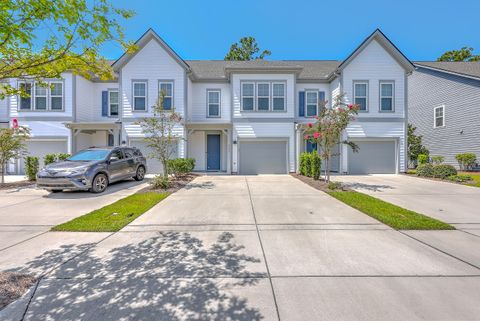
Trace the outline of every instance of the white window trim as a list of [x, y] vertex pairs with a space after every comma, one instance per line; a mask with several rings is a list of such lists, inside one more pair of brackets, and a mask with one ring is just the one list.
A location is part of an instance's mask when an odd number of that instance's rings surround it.
[[175, 105], [174, 102], [174, 81], [172, 80], [159, 80], [158, 83], [158, 93], [160, 96], [161, 89], [160, 89], [162, 84], [170, 84], [172, 89], [171, 90], [171, 95], [165, 95], [164, 98], [171, 98], [171, 109], [167, 109], [170, 110], [172, 110]]
[[[445, 119], [445, 105], [441, 105], [434, 108], [433, 119], [434, 117], [434, 122], [433, 127], [436, 128], [442, 128], [446, 126]], [[437, 118], [436, 113], [437, 109], [441, 109], [440, 108], [442, 109], [442, 126], [437, 126], [436, 123]]]
[[[366, 100], [366, 109], [364, 110], [359, 110], [359, 112], [368, 112], [369, 110], [369, 82], [367, 81], [358, 80], [354, 80], [353, 83], [353, 101], [354, 105], [356, 102], [356, 98], [365, 98]], [[356, 93], [356, 85], [359, 84], [365, 84], [366, 86], [366, 96], [357, 96]]]
[[[284, 112], [286, 109], [286, 83], [282, 82], [272, 82], [271, 85], [271, 111], [276, 112]], [[283, 98], [284, 103], [283, 105], [283, 109], [274, 109], [274, 98]], [[274, 93], [274, 85], [283, 85], [283, 96], [275, 96]]]
[[[386, 80], [382, 80], [380, 81], [379, 82], [379, 112], [386, 113], [396, 112], [395, 111], [395, 83], [394, 81]], [[390, 110], [382, 110], [382, 98], [391, 98], [392, 102], [392, 109]], [[392, 95], [390, 96], [383, 96], [382, 93], [382, 85], [385, 85], [383, 84], [388, 84], [392, 85]], [[367, 110], [368, 108], [368, 103], [367, 105]]]
[[[221, 116], [221, 90], [219, 89], [207, 89], [206, 92], [207, 113], [207, 118], [220, 118]], [[217, 103], [210, 103], [209, 98], [209, 93], [211, 92], [217, 92], [219, 97], [219, 102]], [[210, 105], [218, 105], [218, 115], [211, 115], [210, 112]]]
[[[256, 91], [255, 105], [256, 109], [255, 110], [259, 112], [267, 112], [271, 111], [271, 91], [272, 89], [271, 82], [261, 81], [255, 83], [256, 88], [255, 93]], [[264, 109], [260, 110], [258, 106], [258, 99], [260, 99], [261, 98], [263, 99], [268, 98], [268, 109]], [[268, 85], [268, 96], [263, 95], [259, 95], [258, 85]]]
[[[61, 81], [51, 81], [49, 82], [49, 86], [51, 86], [53, 84], [60, 84], [62, 88], [62, 95], [52, 95], [51, 90], [52, 92], [52, 88], [50, 87], [48, 89], [48, 100], [47, 109], [48, 109], [55, 112], [64, 110], [64, 97], [65, 87], [63, 82]], [[57, 98], [60, 97], [62, 102], [62, 108], [60, 109], [52, 109], [51, 98]]]
[[[108, 90], [108, 117], [119, 117], [120, 111], [119, 101], [120, 99], [119, 94], [119, 90], [115, 89], [112, 89]], [[110, 95], [112, 92], [116, 92], [117, 94], [117, 98], [118, 100], [116, 104], [117, 106], [117, 115], [112, 115], [111, 112], [111, 106], [112, 104], [110, 100]]]
[[[319, 106], [319, 91], [316, 89], [305, 89], [305, 107], [304, 114], [306, 118], [312, 118], [316, 116], [318, 116]], [[308, 104], [309, 106], [308, 101], [307, 96], [308, 98], [308, 93], [315, 93], [316, 97], [316, 105], [315, 114], [313, 115], [308, 115]]]
[[[246, 82], [241, 82], [240, 88], [241, 92], [241, 110], [247, 112], [254, 112], [256, 109], [256, 84], [255, 82], [245, 81]], [[253, 109], [251, 110], [244, 110], [243, 107], [243, 99], [246, 98], [253, 98]], [[248, 95], [249, 96], [244, 95], [243, 88], [244, 85], [248, 85], [249, 84], [253, 85], [253, 94], [252, 96]]]
[[[135, 112], [148, 112], [148, 83], [147, 81], [139, 80], [134, 80], [136, 81], [132, 81], [132, 110]], [[144, 84], [145, 86], [145, 94], [142, 96], [136, 96], [135, 93], [135, 84]], [[145, 108], [143, 109], [137, 109], [135, 105], [135, 98], [145, 98]]]

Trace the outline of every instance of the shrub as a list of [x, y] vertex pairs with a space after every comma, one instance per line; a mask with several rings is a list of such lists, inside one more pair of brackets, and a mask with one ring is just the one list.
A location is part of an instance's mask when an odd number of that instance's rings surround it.
[[46, 166], [52, 163], [60, 161], [63, 161], [71, 155], [67, 153], [52, 153], [50, 154], [46, 154], [44, 158], [44, 162], [45, 166]]
[[68, 157], [72, 156], [70, 154], [66, 153], [58, 153], [57, 156], [58, 161], [65, 161]]
[[448, 177], [453, 175], [457, 175], [457, 171], [452, 165], [448, 165], [444, 164], [445, 165], [437, 165], [433, 166], [433, 177], [444, 179], [448, 178]]
[[191, 158], [175, 158], [177, 159], [173, 159], [169, 160], [167, 165], [168, 167], [169, 174], [172, 174], [176, 176], [180, 176], [188, 173], [192, 171], [193, 171], [195, 164], [195, 159]]
[[460, 154], [457, 154], [455, 157], [459, 164], [461, 170], [470, 170], [475, 166], [476, 160], [476, 155], [473, 153], [464, 153]]
[[428, 164], [429, 162], [429, 155], [427, 154], [419, 154], [417, 159], [417, 163], [420, 165]]
[[168, 189], [170, 185], [170, 183], [168, 177], [168, 176], [159, 175], [155, 175], [153, 179], [149, 182], [153, 189]]
[[342, 187], [341, 183], [340, 182], [336, 182], [330, 181], [327, 186], [329, 188], [327, 189], [334, 190], [341, 189]]
[[310, 175], [313, 179], [318, 180], [320, 176], [321, 168], [321, 159], [319, 154], [315, 151], [311, 153], [310, 158], [310, 171], [311, 169]]
[[459, 174], [457, 175], [452, 175], [447, 178], [449, 180], [455, 182], [463, 183], [464, 182], [472, 181], [472, 177], [469, 175], [465, 175]]
[[304, 176], [310, 176], [311, 172], [311, 153], [303, 152], [300, 156], [300, 174]]
[[431, 162], [435, 165], [439, 165], [443, 163], [444, 161], [444, 157], [442, 156], [431, 156]]
[[417, 176], [428, 177], [433, 177], [433, 165], [429, 164], [420, 164], [422, 165], [418, 165], [416, 169], [416, 174]]
[[39, 158], [34, 156], [29, 156], [25, 157], [25, 170], [27, 178], [31, 181], [35, 181], [36, 180], [36, 176], [38, 172], [39, 168]]

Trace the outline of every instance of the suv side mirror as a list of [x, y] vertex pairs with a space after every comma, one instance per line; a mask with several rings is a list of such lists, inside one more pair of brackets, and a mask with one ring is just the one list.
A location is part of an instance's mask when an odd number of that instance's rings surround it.
[[114, 162], [119, 160], [120, 159], [116, 156], [111, 156], [109, 160], [110, 162]]

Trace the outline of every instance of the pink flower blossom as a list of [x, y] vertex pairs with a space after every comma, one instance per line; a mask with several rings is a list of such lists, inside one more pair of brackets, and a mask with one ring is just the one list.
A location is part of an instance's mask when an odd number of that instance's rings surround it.
[[308, 127], [311, 128], [312, 128], [313, 124], [312, 123], [308, 123]]
[[307, 140], [311, 137], [309, 135], [305, 135], [304, 138], [306, 140]]
[[318, 132], [315, 132], [313, 135], [314, 138], [317, 139], [322, 135]]

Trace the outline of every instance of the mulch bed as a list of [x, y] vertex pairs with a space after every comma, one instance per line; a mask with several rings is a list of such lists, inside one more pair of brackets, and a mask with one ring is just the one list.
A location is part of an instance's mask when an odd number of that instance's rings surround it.
[[[315, 180], [312, 178], [301, 175], [300, 174], [292, 173], [293, 174], [289, 174], [295, 178], [296, 178], [314, 188], [320, 190], [324, 192], [331, 192], [332, 190], [328, 188], [328, 184], [324, 179], [320, 178], [319, 180]], [[342, 186], [342, 190], [346, 191], [350, 189], [344, 186]]]
[[10, 272], [0, 272], [0, 311], [9, 304], [21, 297], [37, 280], [34, 276], [30, 275]]
[[0, 190], [4, 190], [11, 189], [20, 188], [30, 186], [35, 184], [35, 182], [33, 181], [23, 180], [25, 181], [20, 181], [8, 183], [0, 183]]
[[184, 187], [200, 175], [194, 173], [190, 173], [188, 174], [177, 177], [171, 177], [170, 180], [170, 186], [168, 189], [154, 188], [151, 186], [146, 187], [139, 191], [140, 192], [153, 192], [151, 191], [162, 193], [168, 192], [169, 193], [173, 193], [179, 190]]

